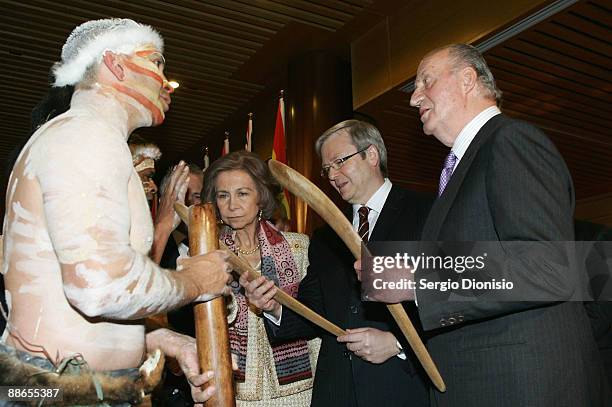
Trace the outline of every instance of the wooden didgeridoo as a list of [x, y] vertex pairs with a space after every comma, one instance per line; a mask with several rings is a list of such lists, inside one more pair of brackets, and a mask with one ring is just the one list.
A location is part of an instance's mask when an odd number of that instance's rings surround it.
[[[303, 200], [329, 224], [347, 246], [356, 259], [361, 259], [361, 239], [353, 229], [351, 224], [331, 200], [314, 184], [298, 172], [290, 167], [272, 159], [267, 163], [273, 175], [281, 185]], [[430, 379], [439, 391], [444, 392], [446, 387], [441, 375], [401, 304], [386, 304], [389, 310]]]
[[[279, 288], [274, 296], [275, 300], [311, 322], [335, 336], [345, 335], [347, 332], [328, 320], [324, 318]], [[234, 271], [240, 275], [246, 273], [250, 282], [262, 275], [252, 268], [249, 263], [232, 252], [224, 245], [220, 242], [220, 248], [227, 249], [229, 256], [228, 262], [232, 265]], [[189, 223], [189, 209], [184, 205], [180, 203], [175, 203], [174, 208], [178, 215], [185, 223]]]
[[[214, 376], [209, 383], [216, 386], [216, 392], [204, 405], [208, 407], [235, 407], [232, 365], [230, 350], [225, 298], [221, 296], [209, 301], [195, 304], [194, 311], [195, 328], [198, 357], [201, 371], [214, 370]], [[215, 209], [211, 203], [200, 204], [189, 207], [189, 244], [191, 256], [207, 253], [218, 249], [218, 235]]]

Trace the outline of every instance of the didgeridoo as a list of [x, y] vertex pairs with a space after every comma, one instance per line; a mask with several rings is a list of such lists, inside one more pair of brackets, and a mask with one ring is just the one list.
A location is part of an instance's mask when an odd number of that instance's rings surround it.
[[[208, 385], [215, 385], [216, 391], [212, 397], [203, 404], [208, 407], [235, 407], [232, 364], [231, 360], [225, 299], [220, 296], [209, 301], [198, 303], [194, 306], [194, 314], [197, 350], [201, 371], [214, 370], [214, 376]], [[204, 254], [214, 250], [218, 249], [218, 234], [215, 207], [210, 203], [192, 206], [188, 210], [189, 244], [190, 255]]]

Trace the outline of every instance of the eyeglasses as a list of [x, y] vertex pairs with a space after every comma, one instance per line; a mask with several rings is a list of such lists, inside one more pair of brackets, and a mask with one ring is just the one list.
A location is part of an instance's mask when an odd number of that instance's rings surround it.
[[320, 175], [325, 178], [328, 178], [331, 167], [335, 170], [339, 170], [344, 164], [347, 161], [354, 156], [363, 152], [367, 150], [371, 145], [371, 144], [366, 147], [356, 152], [346, 156], [334, 160], [328, 165], [324, 165], [321, 170]]

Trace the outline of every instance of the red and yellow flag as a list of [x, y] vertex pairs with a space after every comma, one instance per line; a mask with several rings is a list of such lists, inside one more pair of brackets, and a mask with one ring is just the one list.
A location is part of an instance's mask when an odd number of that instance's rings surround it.
[[[276, 118], [276, 122], [273, 145], [272, 158], [284, 164], [287, 164], [285, 134], [285, 115], [283, 94], [281, 90], [281, 94], [279, 101]], [[291, 219], [289, 206], [288, 191], [284, 188], [281, 200], [281, 204], [285, 209], [287, 219]]]

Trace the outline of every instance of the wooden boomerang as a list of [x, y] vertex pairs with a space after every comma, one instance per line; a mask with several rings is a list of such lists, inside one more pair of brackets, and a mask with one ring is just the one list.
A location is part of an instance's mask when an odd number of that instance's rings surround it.
[[[353, 229], [352, 225], [336, 206], [318, 187], [292, 168], [272, 159], [267, 163], [274, 176], [281, 185], [303, 200], [325, 220], [345, 243], [356, 259], [361, 259], [361, 239]], [[438, 390], [444, 392], [447, 388], [437, 368], [401, 304], [387, 304], [387, 307], [406, 338], [412, 349], [426, 372]]]
[[[335, 336], [339, 336], [347, 334], [347, 332], [318, 314], [291, 296], [281, 289], [278, 289], [273, 298], [283, 305]], [[252, 268], [252, 266], [245, 260], [239, 257], [228, 248], [224, 243], [219, 241], [220, 248], [225, 249], [229, 254], [228, 262], [231, 264], [234, 271], [241, 275], [246, 273], [249, 282], [261, 276], [261, 274]], [[184, 221], [189, 218], [189, 209], [181, 203], [174, 203], [175, 210], [181, 219]]]

